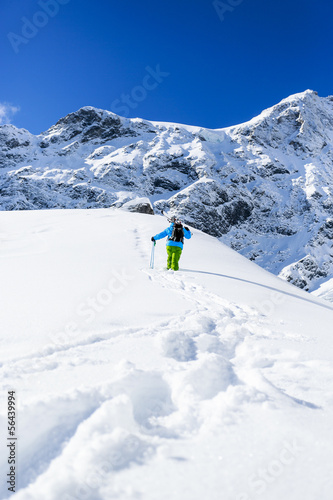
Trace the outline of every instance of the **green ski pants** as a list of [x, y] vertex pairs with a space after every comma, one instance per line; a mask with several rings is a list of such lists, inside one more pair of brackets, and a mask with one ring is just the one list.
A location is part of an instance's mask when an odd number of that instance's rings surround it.
[[171, 269], [175, 271], [179, 270], [179, 261], [182, 251], [183, 250], [179, 247], [175, 246], [168, 246], [166, 247], [167, 253], [167, 269]]

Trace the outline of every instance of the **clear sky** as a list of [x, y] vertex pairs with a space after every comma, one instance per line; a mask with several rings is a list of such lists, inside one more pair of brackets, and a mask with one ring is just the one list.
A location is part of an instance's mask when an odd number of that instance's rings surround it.
[[0, 84], [0, 123], [9, 122], [37, 134], [47, 129], [61, 117], [86, 105], [110, 110], [126, 116], [183, 123], [218, 128], [246, 121], [287, 96], [310, 88], [325, 96], [333, 94], [333, 69], [332, 60], [333, 38], [333, 2], [329, 0], [151, 0], [2, 0], [0, 21], [1, 33], [0, 55], [2, 64]]

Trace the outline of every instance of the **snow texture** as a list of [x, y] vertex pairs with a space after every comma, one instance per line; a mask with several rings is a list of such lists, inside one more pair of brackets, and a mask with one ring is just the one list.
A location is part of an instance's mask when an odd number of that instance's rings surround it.
[[[192, 228], [193, 239], [186, 241], [178, 272], [164, 270], [166, 255], [163, 241], [156, 243], [156, 269], [149, 269], [150, 237], [166, 227], [166, 218], [116, 209], [4, 212], [0, 213], [1, 240], [0, 259], [2, 285], [0, 293], [2, 331], [0, 368], [1, 398], [0, 430], [6, 429], [6, 391], [16, 389], [18, 399], [18, 468], [16, 493], [9, 495], [5, 482], [1, 483], [0, 498], [15, 500], [203, 500], [250, 500], [261, 498], [268, 500], [331, 500], [333, 485], [331, 466], [333, 458], [332, 420], [333, 414], [332, 382], [333, 378], [332, 306], [269, 273], [212, 237]], [[6, 477], [8, 463], [2, 450], [0, 469], [1, 479]]]

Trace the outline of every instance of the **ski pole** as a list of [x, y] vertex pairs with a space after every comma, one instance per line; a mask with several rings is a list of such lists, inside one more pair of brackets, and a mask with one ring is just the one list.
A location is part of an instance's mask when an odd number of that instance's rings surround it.
[[154, 240], [152, 243], [151, 257], [150, 262], [150, 268], [153, 269], [154, 269], [154, 252], [156, 243]]

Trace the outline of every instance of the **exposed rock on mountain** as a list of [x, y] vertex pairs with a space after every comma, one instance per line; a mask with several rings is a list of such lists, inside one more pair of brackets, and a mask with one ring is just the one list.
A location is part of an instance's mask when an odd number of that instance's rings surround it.
[[84, 208], [121, 206], [137, 198], [148, 197], [156, 212], [165, 211], [175, 213], [187, 223], [216, 236], [258, 264], [306, 290], [311, 290], [333, 276], [333, 97], [322, 98], [310, 90], [291, 96], [244, 124], [218, 130], [212, 130], [175, 124], [151, 122], [139, 119], [125, 119], [107, 111], [86, 107], [61, 119], [47, 131], [37, 136], [8, 124], [0, 127], [0, 201], [2, 210], [57, 208]]

